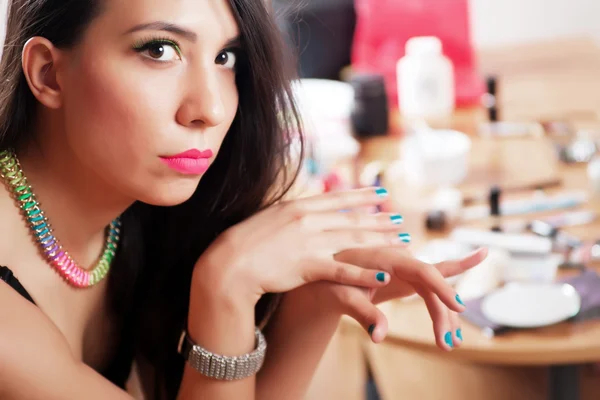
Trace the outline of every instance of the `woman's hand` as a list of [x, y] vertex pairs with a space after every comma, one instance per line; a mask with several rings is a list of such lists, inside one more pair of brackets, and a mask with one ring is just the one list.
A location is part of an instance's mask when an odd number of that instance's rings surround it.
[[398, 226], [402, 219], [399, 215], [381, 213], [376, 215], [342, 211], [375, 206], [384, 202], [388, 192], [380, 188], [366, 188], [347, 192], [331, 193], [287, 202], [270, 207], [227, 231], [214, 242], [198, 261], [194, 273], [194, 281], [202, 281], [204, 287], [219, 288], [247, 297], [255, 302], [265, 293], [286, 292], [311, 282], [324, 280], [351, 286], [370, 288], [380, 288], [389, 283], [391, 271], [380, 271], [355, 265], [333, 256], [348, 249], [403, 245], [410, 240], [408, 235], [399, 233]]
[[481, 263], [487, 255], [487, 249], [481, 249], [462, 259], [431, 265], [415, 259], [407, 250], [387, 247], [375, 249], [354, 249], [343, 252], [336, 256], [337, 260], [346, 263], [350, 263], [366, 268], [387, 271], [392, 275], [390, 284], [382, 289], [368, 290], [360, 288], [322, 282], [307, 286], [319, 298], [320, 303], [330, 305], [340, 313], [347, 314], [359, 322], [369, 333], [374, 342], [380, 342], [386, 337], [388, 326], [386, 316], [374, 305], [387, 300], [409, 296], [416, 293], [424, 299], [432, 320], [437, 346], [444, 350], [450, 350], [463, 342], [458, 313], [464, 311], [464, 306], [458, 295], [444, 278], [457, 275]]

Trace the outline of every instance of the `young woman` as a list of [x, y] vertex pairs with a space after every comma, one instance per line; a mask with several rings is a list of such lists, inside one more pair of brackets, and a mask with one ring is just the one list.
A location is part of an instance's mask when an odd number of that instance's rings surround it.
[[381, 204], [387, 192], [380, 187], [282, 202], [295, 172], [287, 158], [298, 127], [277, 31], [262, 0], [35, 0], [11, 0], [9, 6], [6, 41], [0, 71], [0, 174], [6, 190], [0, 190], [0, 281], [0, 399], [129, 399], [123, 388], [135, 363], [147, 399], [300, 399], [342, 314], [356, 317], [377, 343], [386, 335], [386, 319], [373, 304], [417, 292], [426, 299], [439, 347], [448, 350], [462, 341], [456, 313], [464, 309], [458, 295], [442, 280], [480, 263], [486, 251], [478, 251], [464, 260], [433, 266], [420, 263], [403, 250], [410, 237], [399, 230], [399, 215], [338, 212]]

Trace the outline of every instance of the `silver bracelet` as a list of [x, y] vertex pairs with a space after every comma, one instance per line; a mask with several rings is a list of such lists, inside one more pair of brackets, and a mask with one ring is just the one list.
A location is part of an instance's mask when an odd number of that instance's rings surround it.
[[240, 380], [254, 375], [258, 373], [262, 367], [265, 358], [267, 345], [265, 338], [259, 328], [255, 328], [256, 343], [256, 347], [254, 351], [241, 356], [226, 356], [214, 354], [192, 342], [186, 330], [183, 331], [178, 346], [178, 351], [187, 361], [192, 368], [207, 377], [219, 380]]

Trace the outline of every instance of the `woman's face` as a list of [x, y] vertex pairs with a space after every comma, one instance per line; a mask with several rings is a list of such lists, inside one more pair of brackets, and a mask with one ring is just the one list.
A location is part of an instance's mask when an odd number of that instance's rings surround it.
[[236, 114], [238, 102], [235, 74], [238, 28], [227, 0], [102, 0], [104, 11], [89, 26], [80, 43], [73, 49], [66, 51], [67, 65], [57, 71], [57, 81], [63, 95], [60, 112], [68, 146], [85, 168], [113, 186], [115, 190], [132, 198], [156, 205], [173, 205], [185, 201], [192, 195], [205, 171], [214, 159]]

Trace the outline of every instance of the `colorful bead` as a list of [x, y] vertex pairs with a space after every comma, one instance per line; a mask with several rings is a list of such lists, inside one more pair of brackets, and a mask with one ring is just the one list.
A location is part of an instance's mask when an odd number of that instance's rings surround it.
[[32, 235], [41, 248], [49, 263], [68, 284], [78, 288], [87, 288], [95, 285], [104, 279], [108, 273], [119, 244], [121, 223], [119, 218], [113, 220], [106, 229], [106, 239], [103, 251], [94, 268], [88, 271], [80, 267], [62, 247], [59, 241], [52, 233], [51, 224], [45, 216], [21, 168], [18, 160], [13, 151], [1, 151], [0, 156], [0, 178], [4, 179], [29, 225]]

